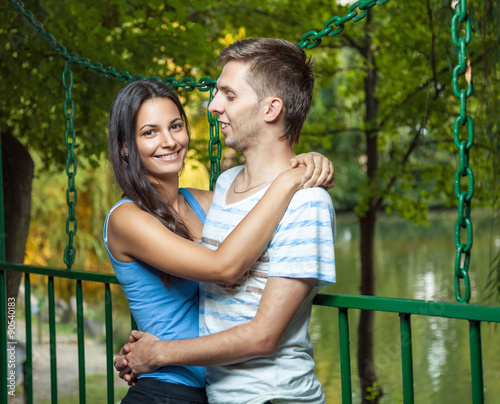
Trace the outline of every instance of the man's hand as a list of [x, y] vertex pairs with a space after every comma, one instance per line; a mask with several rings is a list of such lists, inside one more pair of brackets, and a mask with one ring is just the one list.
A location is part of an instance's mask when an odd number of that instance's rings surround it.
[[307, 188], [316, 186], [320, 186], [328, 190], [334, 188], [337, 183], [334, 177], [334, 167], [332, 162], [320, 154], [315, 152], [305, 153], [297, 155], [290, 160], [290, 165], [294, 168], [301, 164], [306, 165], [306, 172], [303, 177], [304, 181], [304, 188]]
[[154, 350], [156, 344], [160, 339], [148, 333], [133, 330], [129, 339], [129, 343], [123, 346], [114, 361], [114, 367], [119, 372], [119, 376], [131, 386], [135, 384], [138, 375], [151, 372], [159, 368], [155, 363], [156, 356]]

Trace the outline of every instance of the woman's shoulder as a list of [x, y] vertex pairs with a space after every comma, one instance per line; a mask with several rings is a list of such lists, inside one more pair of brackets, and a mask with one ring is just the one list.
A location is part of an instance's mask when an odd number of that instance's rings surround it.
[[110, 210], [109, 214], [110, 213], [117, 211], [127, 211], [140, 210], [140, 209], [134, 202], [134, 201], [128, 198], [123, 198], [114, 204], [114, 205]]
[[139, 208], [132, 200], [128, 199], [122, 199], [115, 204], [111, 209], [108, 214], [108, 220], [113, 223], [115, 223], [120, 220], [126, 219], [127, 220], [137, 215], [141, 216], [146, 213], [146, 212]]
[[213, 191], [204, 190], [193, 188], [186, 188], [195, 198], [202, 207], [206, 213], [209, 209], [212, 202], [213, 196]]

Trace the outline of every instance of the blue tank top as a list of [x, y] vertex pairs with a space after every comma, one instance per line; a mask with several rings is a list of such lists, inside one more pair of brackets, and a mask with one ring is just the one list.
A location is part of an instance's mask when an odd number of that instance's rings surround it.
[[[199, 337], [199, 319], [198, 282], [171, 276], [166, 287], [162, 280], [161, 271], [141, 261], [127, 262], [117, 261], [110, 253], [107, 242], [107, 225], [109, 216], [114, 209], [122, 203], [134, 202], [130, 199], [123, 199], [113, 206], [106, 217], [104, 225], [103, 237], [114, 272], [128, 300], [130, 310], [137, 324], [139, 330], [151, 333], [163, 340], [172, 340]], [[205, 387], [205, 376], [203, 367], [189, 366], [166, 366], [151, 373], [140, 375], [139, 378], [147, 377], [166, 382], [196, 387]], [[179, 189], [200, 220], [204, 224], [206, 215], [202, 208], [192, 194], [186, 189]]]

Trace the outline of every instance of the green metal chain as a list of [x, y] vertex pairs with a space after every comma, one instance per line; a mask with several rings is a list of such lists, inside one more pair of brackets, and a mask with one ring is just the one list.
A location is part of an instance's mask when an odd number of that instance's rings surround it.
[[76, 138], [75, 130], [73, 125], [73, 121], [75, 109], [75, 105], [72, 96], [73, 77], [70, 62], [66, 60], [62, 76], [62, 82], [65, 92], [65, 97], [63, 109], [66, 120], [65, 142], [67, 149], [66, 171], [68, 179], [68, 186], [66, 194], [67, 204], [69, 208], [68, 217], [66, 223], [66, 232], [69, 238], [64, 254], [64, 261], [67, 265], [67, 269], [70, 270], [75, 260], [76, 250], [73, 244], [73, 239], [77, 232], [77, 220], [75, 214], [75, 209], [77, 202], [77, 190], [75, 184], [75, 178], [77, 171], [77, 165], [74, 153], [74, 149]]
[[[208, 122], [209, 120], [210, 128], [209, 153], [209, 158], [211, 163], [210, 190], [214, 190], [217, 179], [220, 174], [221, 145], [219, 137], [219, 123], [218, 119], [209, 112], [207, 107]], [[214, 96], [215, 88], [210, 91], [209, 103], [211, 102]]]
[[[350, 21], [357, 22], [365, 18], [368, 13], [369, 9], [376, 5], [381, 5], [390, 0], [361, 0], [352, 4], [348, 9], [348, 13], [344, 17], [334, 16], [325, 22], [323, 30], [319, 31], [312, 30], [303, 35], [298, 44], [299, 49], [300, 48], [312, 49], [320, 45], [323, 37], [327, 35], [331, 37], [338, 35], [344, 30], [345, 23]], [[362, 12], [358, 15], [356, 8], [359, 8]]]
[[118, 81], [122, 82], [126, 81], [128, 82], [142, 80], [148, 78], [156, 79], [176, 88], [179, 88], [187, 92], [192, 91], [196, 88], [200, 91], [204, 92], [208, 91], [214, 87], [216, 82], [212, 79], [207, 77], [203, 78], [198, 82], [191, 78], [186, 78], [179, 82], [174, 78], [168, 78], [163, 80], [155, 76], [149, 77], [138, 74], [131, 74], [126, 71], [117, 71], [113, 66], [104, 67], [101, 63], [95, 62], [92, 63], [90, 59], [84, 57], [79, 58], [77, 54], [73, 52], [68, 52], [66, 48], [56, 40], [52, 34], [46, 31], [42, 23], [35, 19], [33, 13], [25, 9], [22, 0], [11, 0], [14, 9], [22, 14], [24, 18], [30, 25], [33, 30], [39, 33], [40, 37], [49, 44], [49, 46], [68, 62], [78, 65], [82, 68], [97, 74], [101, 74], [107, 78], [113, 78]]
[[[469, 166], [469, 152], [474, 140], [473, 120], [466, 114], [467, 99], [472, 93], [473, 86], [470, 60], [467, 56], [466, 47], [471, 42], [471, 22], [467, 13], [466, 0], [460, 0], [456, 6], [454, 15], [451, 22], [451, 35], [453, 44], [458, 48], [458, 63], [454, 69], [452, 77], [453, 93], [460, 101], [460, 112], [454, 123], [453, 131], [454, 143], [459, 152], [459, 167], [456, 171], [454, 184], [456, 196], [458, 200], [458, 216], [455, 226], [455, 237], [456, 253], [454, 277], [456, 300], [460, 303], [468, 303], [471, 297], [470, 280], [468, 271], [473, 240], [472, 222], [470, 218], [471, 208], [471, 202], [474, 192], [474, 177], [473, 172]], [[458, 81], [458, 75], [464, 75], [468, 87], [459, 89]], [[460, 126], [467, 126], [467, 140], [460, 140]], [[467, 239], [465, 243], [461, 241], [461, 228], [466, 230]], [[465, 24], [464, 37], [459, 37], [459, 31], [462, 24]], [[461, 280], [463, 280], [464, 295], [462, 297], [461, 286]], [[463, 183], [460, 181], [467, 176], [467, 182]]]

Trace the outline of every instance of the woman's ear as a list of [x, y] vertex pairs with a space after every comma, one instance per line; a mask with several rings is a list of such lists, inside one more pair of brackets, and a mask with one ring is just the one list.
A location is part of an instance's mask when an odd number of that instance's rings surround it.
[[265, 122], [271, 123], [276, 121], [280, 115], [283, 109], [283, 102], [280, 98], [276, 97], [269, 97], [266, 101], [264, 114], [264, 118]]

